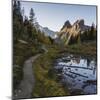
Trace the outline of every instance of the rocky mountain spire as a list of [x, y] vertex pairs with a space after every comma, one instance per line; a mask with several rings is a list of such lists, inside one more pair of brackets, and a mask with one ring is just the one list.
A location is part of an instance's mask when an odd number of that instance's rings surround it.
[[71, 25], [69, 21], [68, 19], [64, 24], [61, 30], [63, 30], [63, 28], [66, 28], [64, 27], [69, 28], [71, 27]]
[[62, 39], [64, 38], [65, 39], [66, 37], [67, 43], [69, 42], [71, 37], [75, 38], [76, 37], [80, 34], [84, 32], [85, 31], [89, 30], [90, 28], [90, 26], [85, 25], [84, 20], [85, 19], [81, 19], [77, 20], [72, 26], [69, 21], [69, 20], [66, 21], [61, 29], [59, 33], [59, 37], [60, 35]]

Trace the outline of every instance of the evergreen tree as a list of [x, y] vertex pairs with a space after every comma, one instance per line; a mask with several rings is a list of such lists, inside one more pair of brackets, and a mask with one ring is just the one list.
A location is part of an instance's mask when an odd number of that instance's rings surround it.
[[30, 14], [29, 19], [30, 17], [30, 23], [33, 24], [35, 19], [35, 14], [33, 8], [30, 9]]
[[23, 19], [21, 13], [21, 7], [19, 6], [21, 6], [19, 1], [17, 1], [15, 0], [13, 6], [13, 32], [14, 38], [13, 38], [15, 43], [16, 41], [17, 43], [18, 38], [21, 36], [23, 28], [22, 29], [23, 23]]
[[28, 17], [26, 15], [24, 21], [24, 26], [27, 26], [29, 24]]
[[81, 42], [81, 39], [79, 34], [77, 41], [77, 42], [80, 46]]
[[95, 28], [95, 26], [93, 22], [92, 24], [89, 35], [90, 36], [90, 40], [94, 40]]
[[21, 11], [23, 19], [24, 22], [25, 19], [25, 15], [24, 14], [25, 10], [24, 12], [24, 6], [23, 9]]

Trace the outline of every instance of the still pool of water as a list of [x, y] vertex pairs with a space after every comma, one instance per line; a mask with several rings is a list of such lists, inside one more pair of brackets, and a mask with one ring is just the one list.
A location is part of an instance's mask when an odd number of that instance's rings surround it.
[[94, 59], [84, 58], [86, 57], [82, 58], [81, 56], [67, 55], [65, 56], [64, 54], [64, 57], [58, 58], [56, 62], [55, 68], [61, 71], [60, 72], [59, 74], [61, 74], [63, 78], [60, 80], [65, 83], [66, 83], [66, 86], [67, 84], [69, 90], [73, 92], [74, 91], [81, 90], [82, 92], [82, 94], [95, 94], [97, 90], [96, 86], [97, 82], [97, 74], [96, 76], [97, 71], [96, 68], [97, 70], [96, 60]]

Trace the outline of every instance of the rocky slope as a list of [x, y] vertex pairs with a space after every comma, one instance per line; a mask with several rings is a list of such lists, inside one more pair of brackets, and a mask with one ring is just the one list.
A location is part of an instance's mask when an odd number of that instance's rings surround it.
[[46, 35], [52, 37], [50, 38], [55, 38], [55, 32], [51, 30], [47, 27], [43, 27], [43, 31], [45, 34]]
[[36, 27], [36, 29], [38, 29], [46, 35], [44, 36], [49, 36], [54, 39], [55, 39], [57, 35], [55, 34], [57, 33], [47, 27], [44, 27], [38, 24], [34, 27]]
[[85, 24], [83, 19], [79, 19], [81, 20], [77, 20], [72, 26], [68, 20], [67, 20], [61, 29], [59, 33], [60, 38], [63, 39], [66, 44], [68, 44], [72, 36], [73, 38], [77, 37], [80, 33], [81, 34], [86, 31], [90, 29], [92, 27], [85, 25]]

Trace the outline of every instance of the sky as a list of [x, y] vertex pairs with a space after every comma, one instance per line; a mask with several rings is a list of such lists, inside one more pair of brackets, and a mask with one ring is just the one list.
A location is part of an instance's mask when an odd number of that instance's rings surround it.
[[69, 20], [72, 25], [76, 20], [80, 19], [84, 19], [86, 25], [91, 25], [92, 23], [96, 24], [96, 6], [79, 5], [76, 5], [62, 4], [47, 3], [31, 2], [21, 2], [21, 7], [23, 8], [24, 6], [25, 14], [25, 15], [29, 16], [30, 9], [33, 8], [35, 13], [35, 17], [36, 17], [39, 24], [44, 27], [48, 27], [50, 29], [54, 31], [59, 31], [62, 27], [64, 25], [65, 21]]

